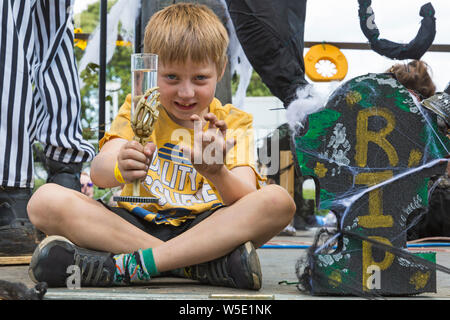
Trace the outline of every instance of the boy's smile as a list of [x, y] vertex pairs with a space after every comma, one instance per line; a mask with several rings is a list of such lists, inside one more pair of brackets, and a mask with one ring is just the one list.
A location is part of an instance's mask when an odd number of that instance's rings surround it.
[[213, 62], [209, 61], [202, 63], [193, 63], [190, 59], [184, 63], [160, 63], [158, 67], [158, 79], [157, 81], [159, 89], [161, 103], [173, 121], [184, 127], [193, 128], [193, 124], [190, 118], [194, 113], [203, 118], [209, 111], [209, 106], [214, 97], [216, 87], [219, 77], [216, 66]]

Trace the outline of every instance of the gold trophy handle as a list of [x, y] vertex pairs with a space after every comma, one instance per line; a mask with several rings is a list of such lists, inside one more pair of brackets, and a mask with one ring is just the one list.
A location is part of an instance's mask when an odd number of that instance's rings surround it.
[[[150, 138], [159, 115], [158, 107], [160, 106], [159, 98], [159, 94], [157, 91], [158, 87], [153, 87], [145, 92], [137, 104], [131, 119], [131, 125], [135, 135], [134, 139], [143, 145], [148, 142]], [[146, 197], [140, 197], [140, 180], [133, 181], [133, 193], [131, 197], [114, 197], [114, 201], [140, 203], [145, 203], [158, 202], [158, 198]]]

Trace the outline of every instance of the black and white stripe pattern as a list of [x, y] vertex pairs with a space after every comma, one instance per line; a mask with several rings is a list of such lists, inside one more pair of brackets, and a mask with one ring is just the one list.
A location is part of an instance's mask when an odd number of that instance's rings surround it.
[[3, 0], [0, 9], [1, 28], [0, 33], [0, 101], [1, 105], [0, 122], [0, 177], [2, 186], [19, 187], [33, 187], [33, 159], [31, 145], [36, 139], [45, 145], [45, 155], [55, 161], [76, 163], [90, 161], [95, 154], [94, 148], [82, 138], [80, 116], [81, 106], [79, 82], [73, 49], [72, 0]]

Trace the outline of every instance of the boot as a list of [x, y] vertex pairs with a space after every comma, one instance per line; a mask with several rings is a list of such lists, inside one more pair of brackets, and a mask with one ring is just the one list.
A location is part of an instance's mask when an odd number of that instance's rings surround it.
[[81, 188], [80, 177], [82, 167], [82, 163], [65, 163], [46, 158], [46, 167], [48, 174], [47, 183], [55, 183], [65, 187], [71, 189], [81, 192]]
[[0, 187], [0, 256], [14, 256], [31, 254], [34, 250], [39, 242], [46, 236], [43, 233], [36, 229], [29, 220], [26, 208], [32, 193], [31, 189], [27, 188]]

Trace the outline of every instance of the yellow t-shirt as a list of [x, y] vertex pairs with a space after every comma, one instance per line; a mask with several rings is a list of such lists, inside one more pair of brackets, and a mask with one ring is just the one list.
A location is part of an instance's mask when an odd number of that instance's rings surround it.
[[[146, 177], [140, 184], [140, 196], [147, 197], [155, 197], [159, 199], [158, 203], [142, 204], [119, 202], [119, 206], [127, 209], [134, 214], [148, 221], [152, 221], [157, 224], [167, 224], [178, 226], [188, 219], [193, 219], [198, 214], [219, 206], [223, 205], [219, 194], [206, 178], [197, 173], [189, 159], [185, 158], [180, 150], [180, 146], [184, 144], [193, 146], [193, 140], [194, 130], [181, 127], [170, 118], [165, 109], [161, 107], [158, 119], [150, 140], [157, 146]], [[232, 138], [236, 139], [236, 144], [226, 155], [225, 165], [229, 169], [239, 166], [250, 166], [256, 174], [256, 185], [260, 188], [261, 177], [255, 169], [253, 131], [252, 124], [253, 116], [229, 104], [222, 106], [219, 100], [213, 99], [208, 111], [214, 113], [219, 120], [224, 120], [228, 127], [226, 138]], [[118, 138], [132, 140], [134, 136], [130, 123], [131, 101], [132, 96], [128, 95], [112, 124], [110, 129], [99, 143], [100, 149], [109, 139]], [[126, 196], [132, 195], [132, 184], [127, 184], [123, 189], [121, 195]], [[206, 148], [202, 152], [212, 152]]]

